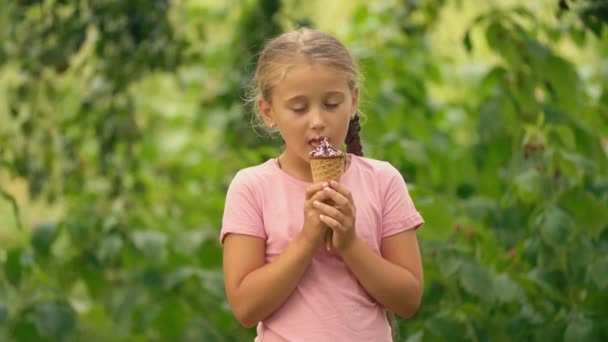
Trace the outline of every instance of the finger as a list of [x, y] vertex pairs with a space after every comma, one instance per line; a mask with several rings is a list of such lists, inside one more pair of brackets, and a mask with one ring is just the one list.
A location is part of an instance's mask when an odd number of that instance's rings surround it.
[[308, 186], [305, 192], [306, 199], [309, 199], [316, 193], [329, 185], [328, 182], [318, 182]]
[[320, 210], [322, 214], [326, 215], [334, 219], [339, 222], [344, 222], [345, 217], [344, 214], [334, 207], [325, 203], [318, 201], [314, 201], [313, 204], [314, 207]]
[[322, 190], [320, 190], [312, 196], [308, 201], [311, 205], [316, 201], [323, 202], [323, 203], [327, 202], [329, 198], [328, 194], [324, 191]]
[[331, 217], [323, 214], [322, 213], [319, 217], [321, 221], [327, 225], [328, 227], [334, 231], [339, 231], [341, 234], [345, 230], [342, 225], [338, 221]]
[[352, 194], [350, 190], [340, 183], [336, 181], [333, 180], [329, 182], [330, 186], [345, 197], [352, 203], [353, 201]]
[[341, 208], [348, 208], [350, 203], [349, 199], [334, 189], [330, 187], [327, 187], [323, 189], [324, 191], [327, 195], [329, 199], [333, 200], [336, 205]]

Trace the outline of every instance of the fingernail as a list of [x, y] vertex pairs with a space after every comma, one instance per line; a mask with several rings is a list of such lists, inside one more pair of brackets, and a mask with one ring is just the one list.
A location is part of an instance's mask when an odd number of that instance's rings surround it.
[[319, 215], [320, 219], [323, 219], [325, 217], [323, 216], [325, 215], [321, 214]]
[[327, 187], [323, 189], [325, 190], [324, 191], [328, 193], [331, 191], [331, 188]]
[[329, 183], [333, 186], [336, 186], [338, 183], [335, 181], [333, 180]]
[[317, 207], [321, 204], [317, 201], [313, 201], [313, 206], [315, 207]]
[[323, 189], [324, 188], [328, 187], [330, 185], [326, 182], [324, 183], [323, 183], [322, 187], [323, 185]]

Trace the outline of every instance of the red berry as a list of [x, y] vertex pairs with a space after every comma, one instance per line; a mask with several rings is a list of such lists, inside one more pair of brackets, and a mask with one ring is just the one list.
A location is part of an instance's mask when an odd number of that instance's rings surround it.
[[508, 253], [509, 260], [510, 259], [512, 259], [516, 257], [516, 253], [512, 248]]

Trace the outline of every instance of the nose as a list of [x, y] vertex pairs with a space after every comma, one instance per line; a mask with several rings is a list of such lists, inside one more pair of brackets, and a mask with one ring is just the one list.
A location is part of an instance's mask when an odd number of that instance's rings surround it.
[[310, 123], [310, 128], [314, 130], [319, 130], [325, 128], [326, 122], [325, 124], [325, 119], [321, 110], [317, 109], [309, 111], [310, 117], [309, 121]]

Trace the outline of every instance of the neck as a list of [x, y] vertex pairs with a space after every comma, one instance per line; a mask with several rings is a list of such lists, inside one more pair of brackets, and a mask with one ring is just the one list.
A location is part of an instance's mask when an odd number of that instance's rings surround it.
[[299, 180], [306, 182], [312, 182], [312, 176], [309, 162], [303, 160], [299, 158], [290, 158], [290, 156], [284, 152], [277, 158], [278, 165], [284, 172], [293, 177]]

